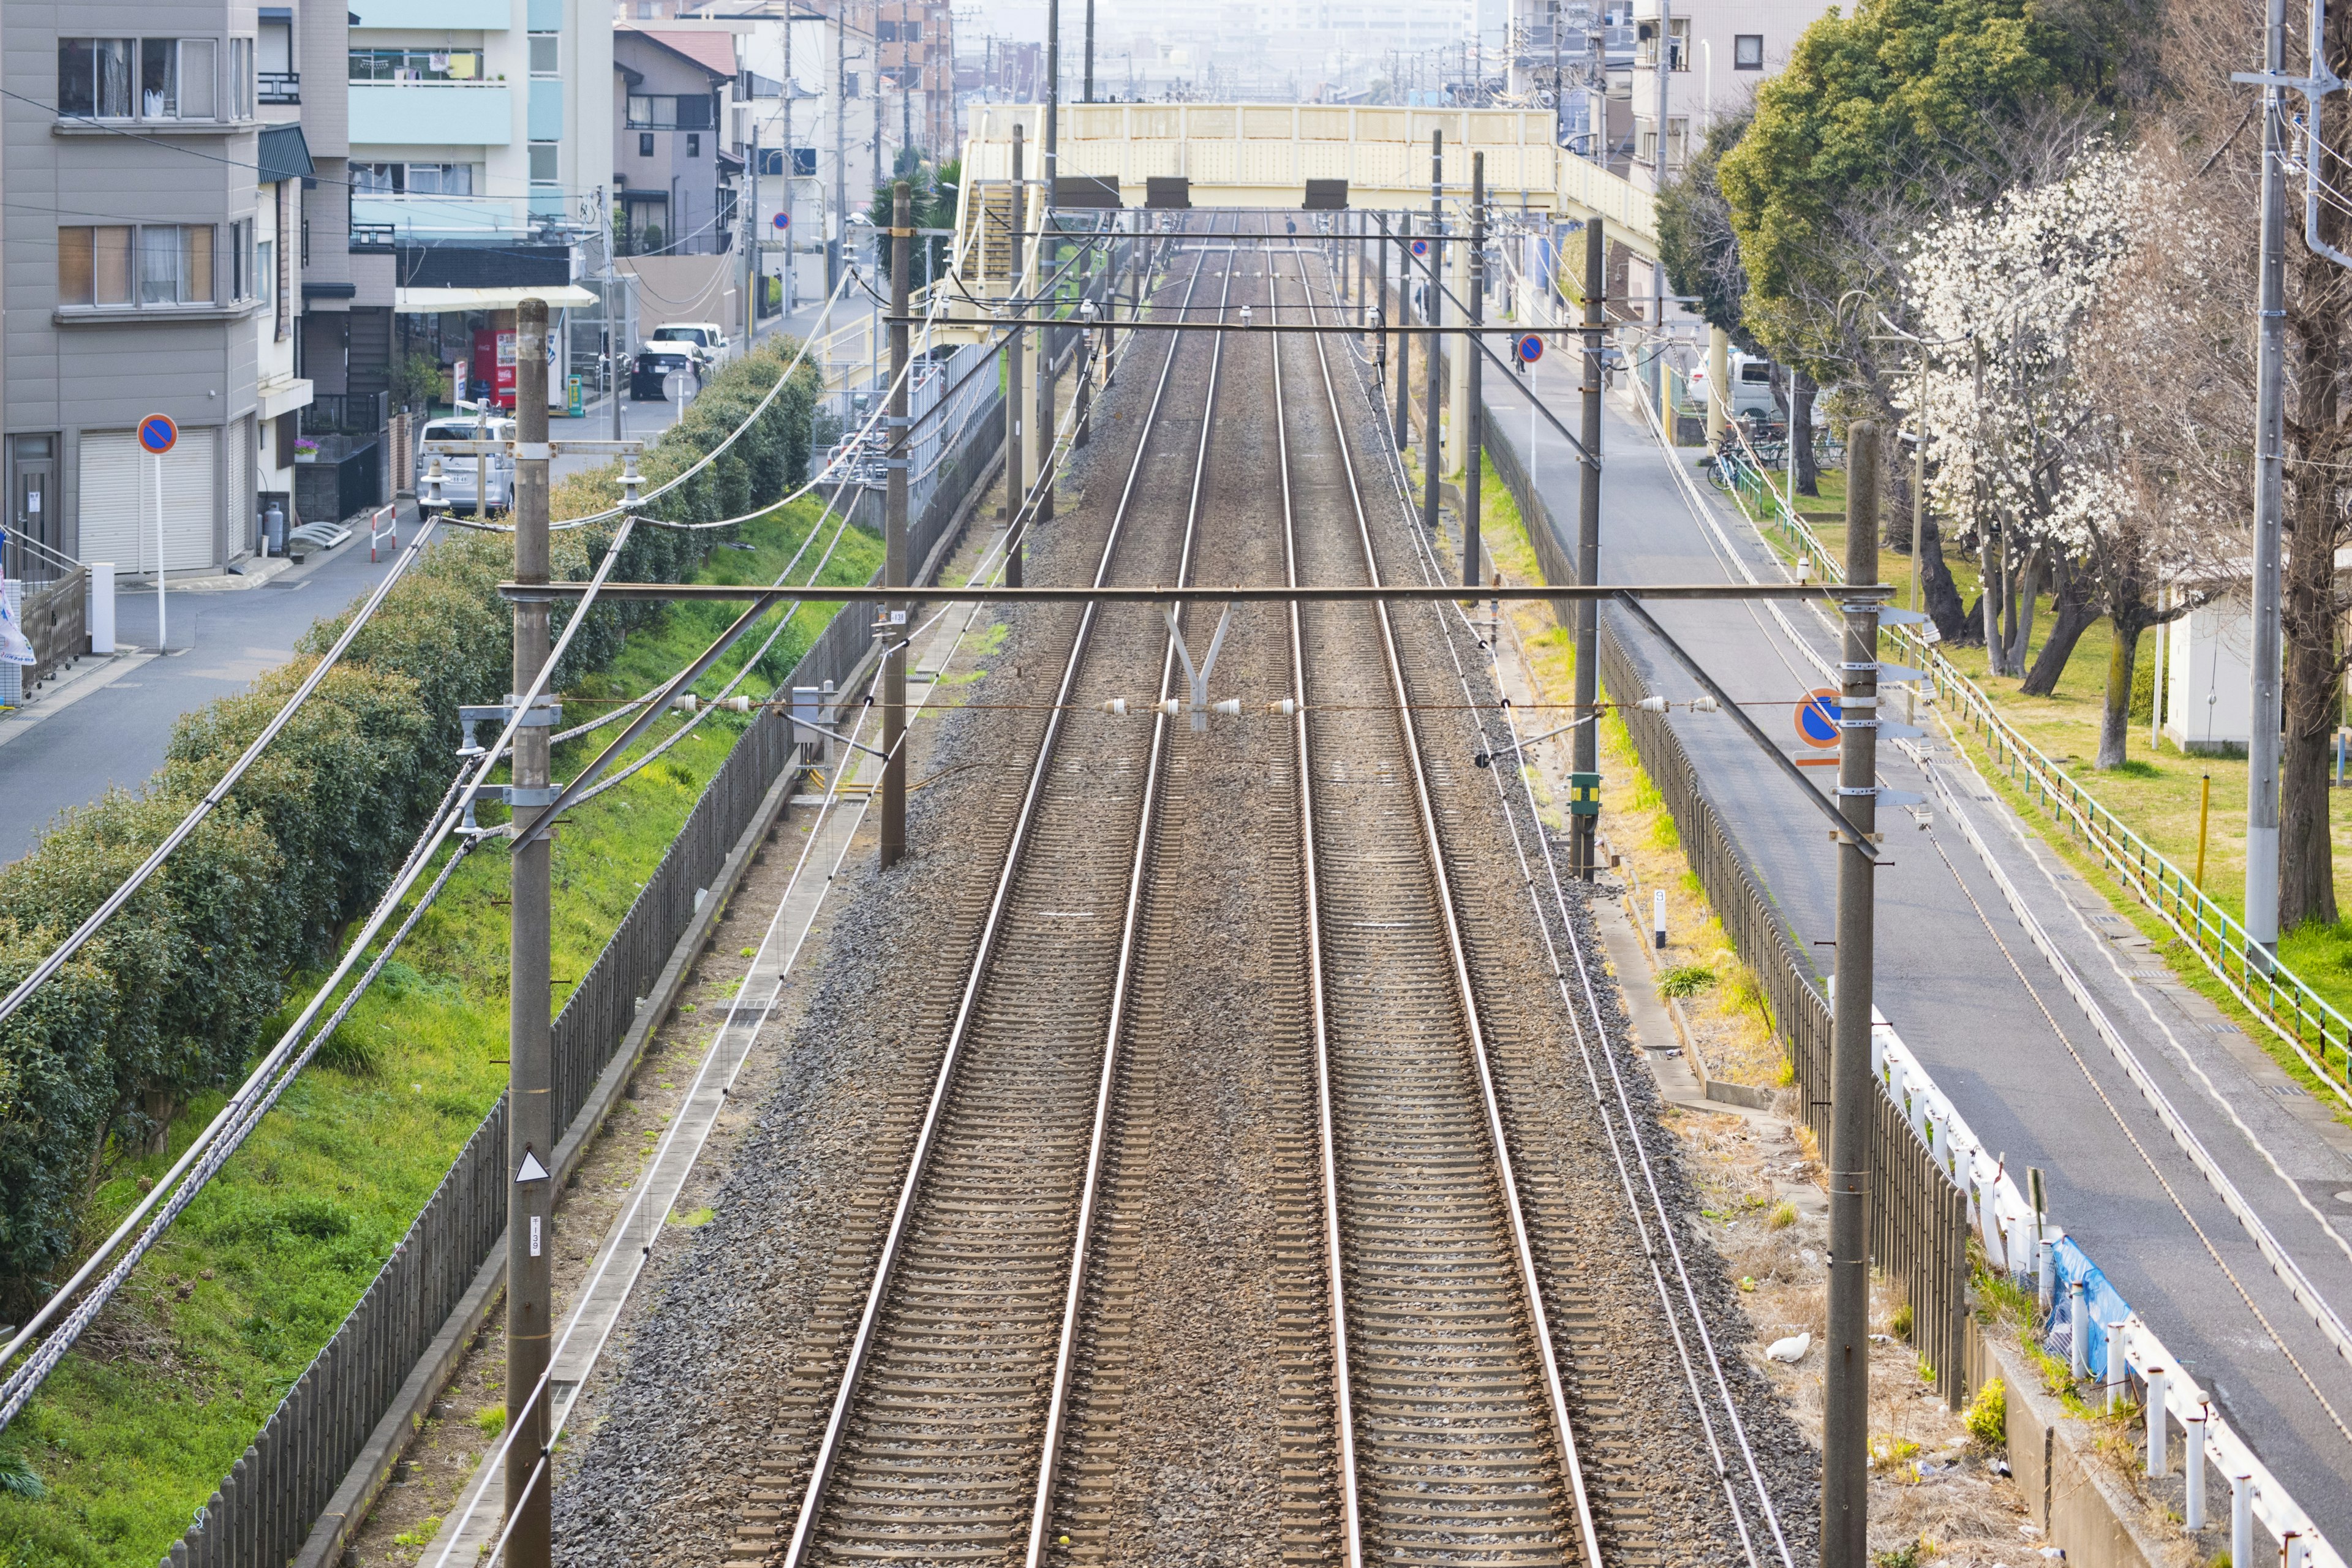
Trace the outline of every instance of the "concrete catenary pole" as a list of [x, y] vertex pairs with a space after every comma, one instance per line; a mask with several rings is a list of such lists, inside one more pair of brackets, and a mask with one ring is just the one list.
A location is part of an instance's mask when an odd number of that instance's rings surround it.
[[[1058, 174], [1059, 0], [1048, 0], [1045, 136], [1041, 171], [1042, 195], [1038, 239], [1033, 252], [1041, 286], [1058, 258], [1058, 247], [1047, 239], [1056, 227], [1055, 199]], [[1054, 497], [1047, 475], [1055, 424], [1055, 396], [1052, 328], [1039, 328], [1036, 332], [1034, 460], [1039, 470], [1034, 521], [1041, 523], [1052, 520]], [[1040, 316], [1051, 317], [1050, 301], [1041, 297], [1037, 307]]]
[[1394, 441], [1400, 454], [1404, 450], [1410, 438], [1409, 399], [1411, 360], [1411, 335], [1404, 330], [1410, 311], [1410, 292], [1412, 278], [1411, 251], [1411, 213], [1400, 213], [1398, 227], [1398, 279], [1394, 337], [1396, 342]]
[[2284, 338], [2284, 215], [2285, 107], [2275, 79], [2284, 70], [2286, 21], [2284, 0], [2267, 0], [2263, 62], [2274, 83], [2263, 88], [2263, 158], [2261, 202], [2257, 462], [2252, 560], [2252, 629], [2244, 921], [2251, 949], [2248, 959], [2268, 972], [2279, 938], [2280, 769], [2283, 661], [2281, 620]]
[[[1599, 465], [1603, 419], [1602, 386], [1605, 321], [1606, 242], [1602, 222], [1596, 216], [1587, 221], [1583, 313], [1583, 368], [1581, 439], [1586, 452], [1581, 465], [1579, 514], [1577, 582], [1585, 586], [1597, 585], [1599, 576], [1601, 473]], [[1590, 784], [1598, 778], [1598, 603], [1585, 599], [1576, 608], [1575, 717], [1580, 721], [1572, 743], [1572, 769]], [[1589, 883], [1595, 878], [1596, 815], [1573, 814], [1572, 871]]]
[[[1423, 514], [1424, 528], [1433, 540], [1437, 536], [1440, 471], [1443, 466], [1441, 430], [1442, 369], [1437, 332], [1424, 333], [1425, 391], [1425, 424], [1422, 451], [1424, 478]], [[1428, 265], [1427, 324], [1433, 329], [1443, 325], [1444, 309], [1440, 258], [1443, 247], [1443, 130], [1433, 130], [1430, 234]]]
[[[1008, 542], [1003, 580], [1008, 586], [1024, 585], [1024, 551], [1018, 532], [1025, 490], [1022, 436], [1024, 389], [1023, 364], [1025, 331], [1017, 326], [1012, 330], [1006, 344], [1007, 379], [1005, 404], [1005, 500]], [[1016, 321], [1027, 312], [1023, 300], [1023, 231], [1028, 208], [1023, 169], [1024, 128], [1016, 123], [1012, 130], [1011, 174], [1013, 193], [1009, 254], [1011, 312]]]
[[[1479, 532], [1482, 473], [1483, 410], [1481, 405], [1483, 380], [1483, 356], [1478, 351], [1479, 338], [1464, 338], [1459, 351], [1466, 366], [1468, 383], [1464, 435], [1463, 543], [1464, 584], [1474, 588], [1482, 583]], [[1472, 197], [1466, 298], [1469, 323], [1474, 327], [1483, 323], [1484, 307], [1486, 222], [1483, 151], [1472, 153]]]
[[[891, 254], [892, 326], [890, 331], [892, 384], [887, 418], [889, 458], [887, 469], [884, 585], [902, 588], [909, 584], [908, 421], [909, 254], [916, 240], [908, 182], [899, 181], [895, 184]], [[884, 870], [897, 864], [906, 854], [907, 760], [905, 753], [906, 697], [904, 626], [893, 625], [886, 630], [882, 700], [884, 769], [879, 857]]]
[[[551, 1166], [554, 1151], [551, 1012], [551, 831], [512, 854], [510, 865], [509, 1097], [508, 1169], [516, 1173], [509, 1188], [506, 1408], [515, 1415], [503, 1479], [508, 1516], [515, 1521], [505, 1559], [516, 1568], [550, 1568], [552, 1475], [533, 1476], [548, 1448], [548, 1404], [539, 1389], [549, 1364], [551, 1297]], [[526, 298], [518, 304], [516, 350], [515, 581], [544, 584], [550, 578], [546, 301]], [[530, 689], [550, 651], [550, 605], [518, 602], [513, 610], [512, 694]], [[550, 729], [544, 721], [517, 730], [510, 772], [515, 791], [543, 790], [550, 784]], [[512, 816], [519, 832], [536, 821], [537, 809], [517, 805]]]
[[[1831, 1076], [1830, 1217], [1822, 1550], [1822, 1568], [1868, 1568], [1869, 1211], [1874, 1089], [1870, 1056], [1873, 992], [1876, 729], [1878, 696], [1876, 607], [1849, 605], [1844, 616], [1839, 805], [1848, 827], [1840, 837]], [[1849, 587], [1878, 582], [1879, 500], [1883, 463], [1881, 426], [1863, 420], [1850, 429], [1846, 557]]]
[[[1672, 0], [1659, 0], [1658, 34], [1656, 39], [1655, 140], [1654, 171], [1654, 191], [1662, 192], [1667, 180], [1670, 86], [1673, 67]], [[1665, 384], [1665, 335], [1664, 313], [1667, 281], [1663, 259], [1653, 263], [1654, 312], [1651, 323], [1653, 330], [1649, 380], [1652, 403], [1662, 422], [1667, 418], [1664, 395]]]

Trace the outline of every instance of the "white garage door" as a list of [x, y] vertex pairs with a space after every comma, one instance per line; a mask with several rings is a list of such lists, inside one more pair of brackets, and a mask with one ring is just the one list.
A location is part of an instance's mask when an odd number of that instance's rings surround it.
[[[79, 472], [79, 559], [113, 561], [121, 573], [152, 572], [157, 552], [155, 459], [140, 449], [131, 430], [84, 432], [80, 439]], [[216, 473], [217, 429], [183, 429], [173, 450], [162, 458], [163, 552], [167, 571], [199, 570], [215, 566]]]

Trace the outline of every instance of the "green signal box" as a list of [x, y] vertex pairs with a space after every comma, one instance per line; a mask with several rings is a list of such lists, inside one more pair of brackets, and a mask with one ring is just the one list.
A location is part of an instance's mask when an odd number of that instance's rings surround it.
[[1576, 772], [1570, 774], [1570, 792], [1569, 812], [1573, 816], [1598, 817], [1601, 810], [1600, 797], [1601, 774], [1597, 773]]

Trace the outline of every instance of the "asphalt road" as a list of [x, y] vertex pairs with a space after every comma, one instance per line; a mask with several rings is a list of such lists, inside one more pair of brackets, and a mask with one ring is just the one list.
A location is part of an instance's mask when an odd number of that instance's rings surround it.
[[[1876, 1004], [1988, 1146], [2017, 1174], [2029, 1163], [2048, 1171], [2053, 1212], [2335, 1542], [2352, 1544], [2352, 1374], [2175, 1140], [2007, 907], [1994, 877], [1938, 803], [1934, 826], [1919, 831], [1902, 810], [1881, 810], [1892, 864], [1877, 880]], [[2330, 1304], [2352, 1307], [2352, 1134], [2199, 996], [2169, 982], [2105, 903], [2000, 804], [1937, 731], [1923, 743], [1927, 766], [1942, 769], [1988, 849], [2112, 1021], [2139, 1068]], [[1605, 431], [1601, 580], [1674, 582], [1735, 578], [1734, 555], [1765, 580], [1784, 577], [1773, 555], [1702, 478], [1686, 489], [1663, 450], [1634, 410], [1612, 397]], [[1834, 863], [1822, 816], [1722, 715], [1677, 713], [1672, 721], [1708, 793], [1801, 948], [1827, 966], [1834, 928]], [[1659, 604], [1655, 618], [1738, 699], [1780, 705], [1754, 710], [1768, 735], [1792, 735], [1788, 703], [1827, 679], [1801, 649], [1834, 661], [1834, 641], [1816, 612], [1790, 610], [1786, 628], [1764, 607]], [[1546, 426], [1535, 437], [1536, 481], [1563, 529], [1574, 528], [1577, 478], [1570, 449]], [[1623, 617], [1616, 629], [1655, 689], [1679, 700], [1700, 689], [1663, 648]], [[1523, 387], [1488, 374], [1489, 417], [1517, 449], [1527, 450], [1531, 422]], [[1538, 371], [1537, 393], [1574, 426], [1576, 367]], [[1882, 781], [1937, 799], [1920, 765], [1883, 745]]]

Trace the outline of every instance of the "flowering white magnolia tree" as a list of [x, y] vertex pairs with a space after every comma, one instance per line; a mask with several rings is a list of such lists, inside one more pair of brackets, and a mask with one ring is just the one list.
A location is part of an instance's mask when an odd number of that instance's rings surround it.
[[[2163, 577], [2199, 578], [2191, 563], [2226, 553], [2236, 514], [2223, 464], [2210, 474], [2193, 450], [2215, 413], [2210, 388], [2187, 400], [2183, 355], [2201, 356], [2210, 336], [2215, 275], [2229, 268], [2211, 231], [2184, 220], [2179, 171], [2163, 159], [2093, 145], [2060, 179], [2009, 192], [1987, 210], [1956, 214], [1926, 230], [1911, 250], [1907, 295], [1926, 349], [1920, 392], [1931, 440], [1931, 500], [1979, 555], [1990, 673], [2024, 677], [2028, 692], [2051, 692], [2083, 632], [2105, 614], [2115, 627], [2097, 766], [2123, 763], [2138, 636], [2197, 602], [2186, 593], [2159, 597]], [[2036, 595], [2046, 584], [2053, 589], [2056, 622], [2039, 660], [2025, 668]]]

